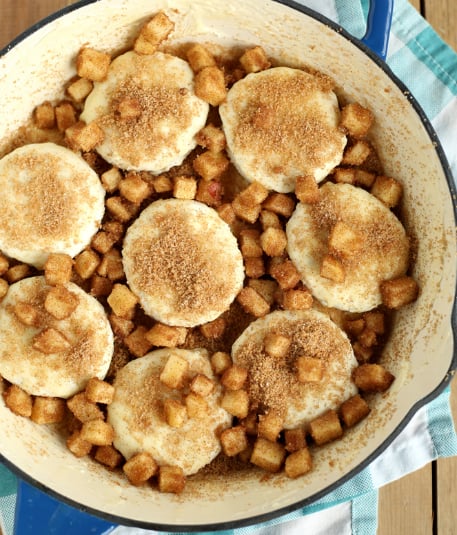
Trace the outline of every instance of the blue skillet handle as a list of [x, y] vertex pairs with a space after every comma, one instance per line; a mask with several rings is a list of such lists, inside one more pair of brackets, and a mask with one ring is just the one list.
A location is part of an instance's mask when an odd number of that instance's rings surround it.
[[108, 535], [116, 526], [110, 523], [78, 510], [58, 501], [20, 479], [17, 490], [16, 515], [14, 526], [14, 535]]
[[387, 51], [393, 11], [394, 0], [370, 0], [370, 6], [367, 21], [367, 28], [365, 36], [360, 40], [382, 59], [385, 60], [387, 55]]

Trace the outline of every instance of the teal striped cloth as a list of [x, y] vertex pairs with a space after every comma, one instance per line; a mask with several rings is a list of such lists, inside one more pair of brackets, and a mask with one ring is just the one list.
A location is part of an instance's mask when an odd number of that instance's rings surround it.
[[[384, 453], [368, 467], [334, 491], [313, 504], [295, 512], [260, 525], [217, 533], [224, 535], [297, 535], [307, 532], [313, 535], [375, 535], [377, 528], [377, 489], [383, 485], [418, 469], [436, 458], [457, 455], [457, 441], [449, 405], [449, 387], [438, 397], [420, 410]], [[446, 45], [429, 25], [406, 0], [396, 0], [394, 9], [387, 61], [392, 70], [408, 87], [421, 105], [437, 132], [444, 148], [455, 180], [457, 176], [457, 54]], [[369, 0], [296, 0], [337, 22], [356, 37], [363, 37]], [[12, 535], [13, 531], [16, 485], [15, 477], [4, 467], [0, 465], [0, 522], [5, 535]], [[113, 535], [139, 535], [156, 532], [120, 526], [109, 532]]]

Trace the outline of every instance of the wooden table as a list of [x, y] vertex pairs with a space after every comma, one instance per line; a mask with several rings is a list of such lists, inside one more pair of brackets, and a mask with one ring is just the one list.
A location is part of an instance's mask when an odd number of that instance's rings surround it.
[[[381, 489], [379, 503], [379, 524], [378, 535], [457, 535], [457, 505], [455, 501], [457, 497], [457, 458], [441, 459]], [[66, 5], [71, 4], [72, 0], [0, 0], [0, 49], [21, 31], [50, 13]], [[457, 0], [410, 0], [447, 43], [457, 50]], [[453, 387], [452, 399], [454, 418], [457, 422], [457, 383]]]

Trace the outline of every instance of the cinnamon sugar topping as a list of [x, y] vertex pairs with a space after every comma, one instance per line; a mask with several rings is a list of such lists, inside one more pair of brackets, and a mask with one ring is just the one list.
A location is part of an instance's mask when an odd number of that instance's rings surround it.
[[[217, 456], [220, 450], [217, 429], [229, 426], [231, 418], [219, 406], [220, 387], [205, 397], [208, 411], [201, 415], [188, 416], [181, 427], [174, 427], [167, 424], [164, 413], [164, 402], [170, 398], [185, 404], [185, 399], [189, 394], [189, 386], [193, 378], [199, 374], [203, 374], [210, 379], [214, 379], [206, 352], [201, 350], [190, 351], [178, 349], [162, 349], [150, 353], [142, 358], [131, 362], [118, 372], [114, 385], [116, 390], [113, 402], [109, 407], [108, 418], [117, 432], [114, 444], [127, 458], [139, 451], [148, 451], [161, 464], [179, 465], [187, 475], [194, 473]], [[185, 360], [189, 365], [183, 385], [180, 389], [170, 388], [159, 379], [166, 361], [174, 355]]]
[[222, 284], [214, 286], [215, 275], [209, 258], [204, 256], [202, 244], [195, 235], [190, 234], [186, 219], [175, 216], [160, 222], [160, 236], [155, 239], [142, 238], [135, 243], [134, 268], [140, 279], [141, 286], [148, 292], [161, 293], [166, 296], [172, 289], [174, 296], [174, 305], [180, 310], [203, 312], [214, 305], [220, 299], [224, 289]]
[[48, 158], [44, 167], [40, 158], [30, 157], [22, 164], [29, 170], [35, 169], [40, 165], [40, 174], [33, 176], [23, 191], [29, 196], [31, 212], [30, 217], [30, 224], [34, 228], [36, 233], [40, 235], [48, 235], [56, 238], [65, 237], [69, 234], [74, 223], [75, 215], [73, 195], [56, 177], [59, 166], [59, 162], [54, 158]]
[[23, 211], [20, 216], [21, 223], [19, 232], [17, 232], [17, 220], [19, 214], [15, 214], [15, 206], [1, 206], [0, 213], [0, 226], [7, 229], [8, 235], [14, 238], [17, 245], [26, 247], [30, 245], [31, 236], [66, 240], [72, 234], [77, 218], [78, 212], [77, 207], [78, 197], [74, 195], [73, 188], [79, 189], [85, 182], [87, 176], [76, 170], [70, 171], [68, 179], [72, 187], [58, 176], [63, 166], [59, 159], [50, 155], [43, 157], [36, 155], [29, 155], [25, 156], [13, 156], [10, 161], [17, 171], [18, 176], [26, 176], [25, 185], [22, 181], [11, 185], [15, 189], [18, 200], [23, 200], [16, 209]]
[[104, 190], [96, 173], [81, 157], [67, 148], [48, 142], [39, 144], [29, 144], [15, 150], [0, 161], [0, 178], [5, 190], [0, 197], [0, 247], [3, 253], [38, 268], [42, 268], [50, 252], [60, 252], [74, 256], [86, 247], [97, 230], [104, 213]]
[[[274, 319], [262, 325], [263, 320], [259, 320], [259, 332], [243, 340], [233, 356], [236, 363], [249, 369], [249, 392], [252, 408], [261, 412], [275, 410], [291, 421], [295, 418], [294, 414], [309, 410], [316, 410], [322, 406], [329, 408], [339, 403], [345, 398], [350, 378], [350, 371], [352, 358], [350, 344], [346, 337], [331, 323], [312, 316], [295, 319], [282, 315], [285, 313], [275, 313]], [[303, 356], [319, 359], [323, 364], [323, 377], [321, 381], [303, 384], [298, 381], [296, 366], [296, 359]], [[270, 331], [291, 338], [291, 344], [286, 356], [282, 359], [269, 355], [264, 349], [262, 337]]]
[[196, 145], [195, 135], [205, 124], [209, 107], [207, 103], [197, 97], [193, 90], [193, 74], [188, 63], [175, 56], [158, 52], [148, 55], [140, 55], [130, 51], [115, 58], [111, 64], [106, 80], [95, 87], [84, 103], [84, 109], [80, 118], [87, 123], [95, 122], [104, 133], [104, 141], [96, 147], [97, 152], [109, 163], [123, 169], [161, 173], [181, 164], [185, 157]]
[[[69, 283], [68, 290], [77, 295], [81, 305], [66, 319], [58, 320], [46, 310], [45, 303], [50, 287], [45, 284], [44, 277], [32, 277], [23, 280], [12, 286], [8, 295], [0, 310], [1, 322], [1, 337], [0, 354], [4, 374], [14, 382], [18, 382], [24, 389], [36, 395], [67, 397], [82, 389], [90, 377], [103, 375], [109, 366], [112, 350], [110, 346], [111, 336], [100, 305], [76, 285]], [[67, 342], [67, 347], [60, 351], [54, 351], [31, 346], [31, 340], [47, 332], [58, 332]], [[29, 304], [36, 312], [37, 319], [33, 327], [24, 324], [15, 313], [15, 305], [19, 299]], [[90, 320], [87, 314], [88, 310], [90, 314]]]
[[227, 310], [242, 286], [244, 275], [242, 260], [236, 241], [229, 228], [217, 215], [215, 211], [195, 201], [171, 199], [153, 202], [129, 229], [124, 243], [123, 256], [127, 280], [132, 291], [137, 294], [146, 313], [164, 323], [190, 327], [211, 321]]
[[269, 162], [269, 173], [296, 174], [298, 169], [305, 175], [309, 169], [322, 167], [328, 159], [337, 158], [341, 151], [342, 133], [331, 124], [325, 108], [320, 105], [320, 92], [329, 93], [332, 88], [327, 78], [315, 77], [300, 71], [295, 71], [293, 76], [287, 73], [255, 80], [249, 86], [248, 102], [234, 102], [234, 107], [238, 109], [238, 119], [234, 139], [235, 146], [240, 150], [256, 154], [256, 161], [260, 162], [264, 161]]
[[[321, 199], [310, 208], [315, 229], [317, 233], [324, 232], [328, 234], [338, 221], [342, 221], [359, 235], [361, 247], [348, 256], [339, 258], [349, 270], [355, 269], [361, 262], [372, 266], [381, 265], [385, 262], [390, 262], [392, 257], [403, 257], [407, 260], [408, 241], [403, 228], [395, 217], [386, 217], [386, 211], [384, 205], [374, 206], [366, 209], [366, 213], [361, 213], [357, 206], [351, 206], [344, 194], [340, 194], [340, 190], [348, 190], [352, 186], [336, 186], [331, 183], [321, 188]], [[361, 272], [356, 276], [362, 276]]]
[[[186, 103], [188, 92], [186, 88], [165, 87], [157, 85], [148, 85], [140, 78], [129, 78], [120, 83], [113, 94], [109, 106], [109, 113], [98, 120], [100, 126], [109, 131], [110, 141], [120, 155], [134, 165], [139, 165], [145, 153], [152, 157], [166, 149], [168, 151], [177, 150], [178, 141], [176, 133], [189, 127], [193, 116], [193, 108]], [[122, 113], [130, 102], [131, 114]]]

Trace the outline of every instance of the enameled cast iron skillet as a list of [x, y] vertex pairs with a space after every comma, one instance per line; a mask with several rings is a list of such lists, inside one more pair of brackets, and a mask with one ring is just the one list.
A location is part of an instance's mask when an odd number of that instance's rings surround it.
[[[208, 39], [230, 45], [262, 45], [269, 55], [290, 66], [311, 66], [333, 77], [340, 94], [372, 109], [376, 118], [372, 136], [386, 172], [404, 182], [403, 222], [419, 245], [413, 274], [422, 288], [418, 301], [395, 314], [392, 337], [382, 358], [397, 378], [387, 395], [379, 396], [366, 422], [345, 435], [344, 440], [319, 449], [312, 473], [295, 481], [276, 476], [260, 483], [258, 475], [234, 481], [209, 478], [196, 493], [188, 482], [189, 492], [180, 498], [127, 485], [122, 478], [87, 460], [75, 459], [52, 428], [41, 426], [13, 415], [0, 400], [0, 458], [28, 484], [20, 483], [16, 533], [38, 533], [38, 526], [45, 524], [47, 532], [86, 533], [110, 527], [109, 522], [167, 531], [200, 531], [232, 528], [264, 521], [311, 503], [365, 468], [397, 436], [418, 408], [441, 392], [449, 382], [455, 368], [455, 293], [456, 273], [454, 183], [439, 140], [415, 99], [384, 63], [393, 2], [384, 0], [372, 1], [366, 37], [360, 41], [320, 15], [291, 1], [251, 0], [83, 0], [51, 16], [31, 28], [0, 53], [0, 153], [13, 131], [25, 122], [38, 102], [59, 97], [63, 83], [75, 74], [74, 57], [84, 43], [112, 53], [126, 48], [144, 21], [159, 10], [166, 9], [175, 22], [174, 38], [184, 42]], [[36, 489], [105, 520], [94, 520], [51, 500]]]

